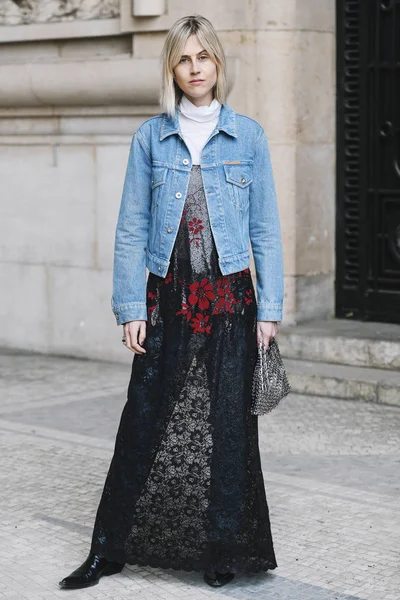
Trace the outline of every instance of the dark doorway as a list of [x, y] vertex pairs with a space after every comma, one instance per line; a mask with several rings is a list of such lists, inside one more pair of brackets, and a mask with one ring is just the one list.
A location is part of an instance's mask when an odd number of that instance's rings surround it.
[[336, 255], [337, 261], [336, 284], [336, 317], [400, 323], [400, 0], [337, 0], [337, 182]]

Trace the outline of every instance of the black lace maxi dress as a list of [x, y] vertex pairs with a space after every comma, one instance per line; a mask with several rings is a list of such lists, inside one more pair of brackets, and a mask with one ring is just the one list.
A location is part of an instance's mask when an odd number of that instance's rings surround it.
[[216, 249], [209, 223], [200, 165], [193, 165], [183, 212], [166, 279], [149, 272], [147, 284], [147, 336], [144, 344], [147, 354], [134, 356], [127, 400], [122, 413], [113, 456], [96, 516], [91, 551], [114, 561], [165, 568], [227, 572], [269, 570], [277, 566], [273, 545], [258, 446], [258, 419], [250, 413], [251, 383], [257, 348], [256, 331], [257, 311], [250, 269], [223, 276], [219, 268]]

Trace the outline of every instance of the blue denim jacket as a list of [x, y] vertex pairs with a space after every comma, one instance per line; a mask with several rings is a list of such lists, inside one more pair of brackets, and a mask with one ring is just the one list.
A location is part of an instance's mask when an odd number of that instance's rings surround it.
[[[256, 274], [257, 320], [278, 321], [282, 320], [283, 286], [283, 267], [281, 234], [274, 182], [267, 139], [264, 130], [258, 122], [246, 116], [238, 114], [228, 104], [222, 104], [217, 127], [210, 135], [201, 153], [201, 170], [212, 232], [218, 255], [220, 269], [223, 275], [242, 270], [250, 265], [249, 243], [252, 247]], [[167, 274], [171, 255], [181, 218], [191, 170], [191, 156], [180, 131], [177, 110], [172, 118], [164, 113], [148, 119], [139, 128], [132, 139], [115, 238], [112, 307], [118, 325], [133, 320], [147, 320], [146, 301], [146, 267], [151, 272], [164, 278]]]

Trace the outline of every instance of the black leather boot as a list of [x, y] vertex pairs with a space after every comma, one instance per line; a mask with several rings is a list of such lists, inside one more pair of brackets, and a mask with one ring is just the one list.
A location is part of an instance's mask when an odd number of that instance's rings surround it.
[[234, 573], [229, 573], [210, 572], [206, 571], [204, 574], [204, 581], [211, 586], [216, 587], [220, 587], [231, 581], [234, 577]]
[[89, 554], [89, 555], [82, 565], [61, 581], [58, 584], [63, 588], [72, 589], [89, 587], [97, 584], [102, 575], [109, 576], [121, 572], [124, 566], [124, 564], [109, 561], [95, 554]]

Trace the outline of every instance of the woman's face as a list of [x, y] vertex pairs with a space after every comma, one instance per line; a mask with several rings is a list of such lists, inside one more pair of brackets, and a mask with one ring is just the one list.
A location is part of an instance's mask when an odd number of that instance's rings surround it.
[[178, 65], [173, 70], [176, 83], [188, 99], [194, 104], [198, 106], [205, 105], [209, 105], [213, 99], [213, 94], [212, 89], [217, 80], [217, 72], [216, 65], [210, 57], [207, 51], [203, 48], [195, 34], [188, 38]]

